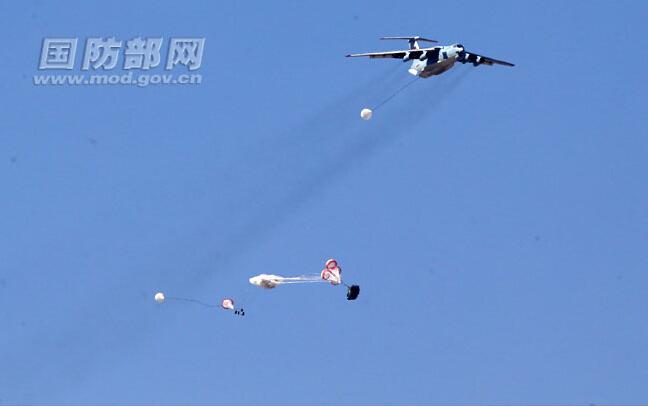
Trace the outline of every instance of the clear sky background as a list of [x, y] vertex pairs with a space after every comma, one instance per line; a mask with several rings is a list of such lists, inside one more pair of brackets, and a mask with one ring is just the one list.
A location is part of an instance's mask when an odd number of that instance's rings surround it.
[[[4, 2], [0, 5], [2, 118], [0, 125], [0, 404], [457, 404], [589, 404], [648, 403], [648, 213], [647, 2], [403, 2], [373, 1], [183, 2]], [[206, 37], [201, 86], [39, 87], [33, 85], [43, 37], [78, 37], [81, 43], [92, 37], [164, 37], [164, 57], [169, 37]], [[443, 76], [418, 81], [364, 122], [358, 117], [361, 107], [377, 105], [410, 79], [406, 65], [396, 60], [344, 59], [346, 53], [397, 49], [406, 44], [377, 41], [382, 35], [423, 35], [517, 64], [515, 68], [460, 65]], [[246, 279], [261, 272], [291, 275], [318, 272], [329, 256], [340, 260], [344, 278], [363, 287], [358, 301], [346, 301], [344, 288], [322, 284], [282, 287], [270, 292], [250, 285]], [[247, 310], [245, 317], [184, 303], [155, 304], [153, 294], [157, 291], [214, 303], [229, 295]]]

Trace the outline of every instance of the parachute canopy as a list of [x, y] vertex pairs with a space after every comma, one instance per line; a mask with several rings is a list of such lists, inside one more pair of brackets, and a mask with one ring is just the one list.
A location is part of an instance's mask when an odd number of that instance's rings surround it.
[[357, 285], [352, 285], [348, 288], [347, 295], [347, 300], [356, 300], [359, 295], [360, 291], [360, 287]]
[[233, 310], [234, 308], [234, 302], [232, 299], [226, 298], [222, 300], [221, 305], [222, 308], [227, 309]]
[[328, 259], [325, 264], [325, 268], [321, 272], [321, 277], [322, 279], [330, 282], [331, 284], [336, 285], [340, 284], [342, 282], [341, 277], [341, 269], [338, 264], [338, 262], [334, 259]]

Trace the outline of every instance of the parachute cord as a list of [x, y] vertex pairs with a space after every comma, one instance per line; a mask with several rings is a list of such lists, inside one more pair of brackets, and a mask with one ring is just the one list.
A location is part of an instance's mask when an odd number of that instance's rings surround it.
[[207, 308], [216, 308], [220, 307], [218, 305], [208, 304], [198, 300], [194, 299], [178, 297], [167, 297], [167, 300], [171, 300], [189, 302], [195, 303]]
[[388, 102], [415, 82], [420, 78], [418, 75], [417, 77], [413, 79], [409, 82], [404, 85], [386, 99], [373, 108], [372, 110], [375, 111]]

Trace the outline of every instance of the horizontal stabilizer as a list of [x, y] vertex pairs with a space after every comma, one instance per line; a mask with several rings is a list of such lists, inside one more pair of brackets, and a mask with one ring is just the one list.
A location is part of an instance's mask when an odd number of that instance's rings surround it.
[[386, 37], [380, 37], [381, 40], [401, 40], [420, 41], [424, 41], [434, 43], [438, 43], [438, 41], [437, 40], [429, 39], [423, 37], [417, 36], [388, 36]]

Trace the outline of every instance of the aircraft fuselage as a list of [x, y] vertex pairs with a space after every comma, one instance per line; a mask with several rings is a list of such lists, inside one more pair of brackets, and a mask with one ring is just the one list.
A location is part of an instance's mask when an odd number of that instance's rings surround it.
[[459, 55], [460, 49], [454, 46], [444, 46], [442, 47], [434, 47], [428, 50], [421, 56], [425, 58], [424, 60], [418, 59], [413, 60], [412, 65], [410, 69], [410, 73], [425, 78], [436, 75], [439, 75], [447, 71], [453, 67]]

